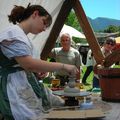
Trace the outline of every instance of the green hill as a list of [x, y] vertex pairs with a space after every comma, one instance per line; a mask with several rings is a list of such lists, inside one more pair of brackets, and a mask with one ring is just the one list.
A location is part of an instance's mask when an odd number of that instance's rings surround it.
[[107, 18], [99, 17], [95, 19], [92, 19], [88, 17], [88, 19], [91, 25], [94, 30], [94, 31], [98, 31], [106, 29], [108, 26], [112, 25], [116, 26], [120, 26], [120, 20], [113, 19]]

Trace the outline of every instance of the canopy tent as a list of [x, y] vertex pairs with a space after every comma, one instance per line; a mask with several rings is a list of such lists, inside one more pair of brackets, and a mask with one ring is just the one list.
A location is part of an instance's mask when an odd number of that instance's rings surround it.
[[[27, 3], [35, 4], [39, 4], [43, 6], [52, 16], [53, 20], [52, 24], [50, 28], [44, 32], [40, 34], [36, 35], [29, 34], [29, 37], [32, 39], [33, 43], [41, 55], [42, 57], [42, 59], [46, 59], [49, 53], [54, 46], [54, 45], [61, 30], [68, 15], [72, 8], [73, 10], [74, 8], [75, 13], [82, 28], [88, 42], [95, 58], [97, 63], [101, 63], [103, 61], [104, 57], [101, 52], [100, 47], [97, 41], [93, 31], [88, 21], [81, 4], [79, 0], [9, 0], [9, 3], [8, 0], [1, 0], [0, 3], [0, 17], [1, 15], [0, 24], [0, 31], [4, 29], [3, 28], [11, 24], [8, 23], [7, 19], [7, 15], [11, 13], [10, 12], [13, 7], [13, 5], [22, 5], [26, 7], [29, 4]], [[41, 52], [42, 50], [42, 54]]]
[[[70, 34], [71, 37], [73, 37], [85, 39], [86, 38], [85, 35], [74, 28], [65, 24], [63, 25], [65, 26], [63, 26], [61, 31], [60, 32], [58, 39], [55, 41], [59, 44], [60, 42], [60, 37], [63, 33], [67, 33]], [[76, 47], [76, 43], [72, 40], [72, 46], [75, 47]], [[58, 46], [59, 46], [59, 45], [58, 45]]]
[[81, 38], [85, 39], [85, 35], [74, 28], [70, 26], [64, 24], [63, 29], [62, 27], [61, 33], [68, 33], [73, 37]]
[[117, 44], [118, 42], [120, 45], [120, 37], [116, 37], [115, 39]]
[[[29, 4], [27, 3], [35, 4], [39, 4], [45, 8], [51, 15], [53, 20], [52, 24], [49, 29], [46, 30], [46, 32], [43, 32], [37, 35], [30, 34], [28, 35], [36, 49], [36, 52], [34, 52], [38, 54], [38, 57], [40, 57], [40, 55], [43, 49], [47, 39], [50, 33], [52, 27], [59, 12], [62, 5], [64, 1], [65, 0], [50, 0], [52, 1], [46, 0], [10, 0], [9, 4], [8, 1], [9, 0], [1, 0], [0, 3], [0, 17], [1, 15], [0, 24], [0, 31], [1, 31], [6, 27], [10, 25], [11, 25], [8, 21], [8, 17], [7, 17], [10, 13], [11, 9], [15, 6], [13, 5], [21, 5], [25, 7]], [[6, 8], [7, 5], [7, 9], [3, 9]]]

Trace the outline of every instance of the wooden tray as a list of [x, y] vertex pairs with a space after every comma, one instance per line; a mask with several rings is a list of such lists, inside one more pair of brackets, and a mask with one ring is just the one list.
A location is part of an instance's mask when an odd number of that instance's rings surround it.
[[70, 119], [68, 120], [73, 119], [87, 119], [96, 118], [100, 118], [105, 117], [104, 111], [103, 113], [101, 109], [90, 109], [88, 110], [73, 110], [75, 111], [71, 110], [62, 110], [52, 111], [45, 117], [48, 119]]

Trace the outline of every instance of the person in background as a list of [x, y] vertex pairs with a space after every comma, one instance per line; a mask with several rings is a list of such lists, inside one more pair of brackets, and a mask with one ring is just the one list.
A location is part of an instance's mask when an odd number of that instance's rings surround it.
[[[114, 49], [116, 45], [116, 41], [115, 41], [114, 37], [110, 37], [106, 38], [106, 39], [101, 49], [102, 52], [105, 57], [112, 53], [112, 52]], [[97, 74], [94, 74], [93, 83], [93, 88], [99, 88], [100, 87], [99, 84], [99, 79]], [[95, 63], [96, 65], [96, 62]]]
[[116, 42], [114, 37], [108, 37], [107, 39], [106, 37], [105, 43], [104, 43], [102, 48], [101, 49], [102, 52], [104, 56], [109, 56], [107, 55], [111, 54], [114, 49], [116, 45]]
[[[91, 50], [90, 48], [87, 54], [86, 68], [86, 70], [82, 79], [82, 83], [85, 85], [91, 85], [85, 81], [87, 80], [87, 79], [93, 70], [93, 67], [96, 63], [94, 59], [93, 54]], [[103, 43], [102, 42], [99, 42], [101, 49], [103, 45]]]
[[50, 26], [52, 22], [52, 20], [51, 16], [42, 6], [38, 5], [31, 5], [29, 4], [26, 8], [22, 6], [16, 6], [12, 9], [11, 14], [7, 17], [9, 18], [9, 22], [11, 22], [15, 25], [10, 26], [0, 33], [0, 111], [5, 118], [7, 120], [40, 120], [44, 117], [44, 113], [52, 107], [51, 105], [55, 103], [54, 101], [56, 97], [53, 98], [48, 90], [44, 87], [42, 83], [40, 85], [38, 82], [34, 74], [32, 73], [46, 72], [61, 71], [65, 71], [70, 75], [75, 75], [78, 71], [77, 67], [73, 65], [71, 65], [60, 63], [51, 63], [40, 59], [34, 58], [33, 57], [33, 52], [34, 48], [30, 40], [27, 36], [28, 33], [36, 34], [40, 33]]
[[82, 79], [82, 83], [85, 85], [89, 85], [90, 84], [86, 82], [87, 79], [90, 74], [93, 70], [94, 60], [93, 59], [93, 55], [91, 50], [90, 48], [87, 54], [87, 59], [86, 66], [86, 70]]
[[[50, 54], [50, 57], [54, 58], [57, 61], [55, 62], [63, 63], [67, 64], [74, 65], [78, 68], [79, 72], [78, 70], [76, 77], [76, 80], [79, 80], [76, 82], [79, 82], [80, 78], [80, 70], [81, 60], [80, 56], [79, 51], [75, 49], [72, 46], [71, 48], [71, 43], [72, 39], [70, 35], [67, 33], [62, 33], [60, 37], [60, 39], [61, 47], [55, 48], [53, 48]], [[64, 71], [55, 71], [57, 72], [55, 74], [56, 78], [60, 79], [60, 85], [62, 86], [66, 85], [64, 84], [69, 81], [69, 77], [67, 72], [63, 70]]]

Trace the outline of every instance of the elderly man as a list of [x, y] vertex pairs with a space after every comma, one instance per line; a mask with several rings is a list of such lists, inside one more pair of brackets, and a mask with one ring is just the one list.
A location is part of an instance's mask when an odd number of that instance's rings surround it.
[[[71, 36], [67, 33], [63, 33], [60, 37], [60, 39], [61, 47], [55, 48], [53, 48], [50, 54], [50, 57], [54, 58], [56, 61], [56, 62], [65, 63], [69, 64], [74, 65], [79, 69], [79, 71], [76, 76], [76, 80], [80, 80], [80, 70], [81, 60], [80, 56], [79, 51], [71, 47], [71, 40], [72, 42]], [[62, 70], [63, 71], [56, 71], [55, 75], [56, 77], [57, 78], [61, 80], [60, 83], [61, 86], [64, 86], [66, 82], [70, 81], [69, 80], [68, 77], [69, 79], [68, 73]]]

